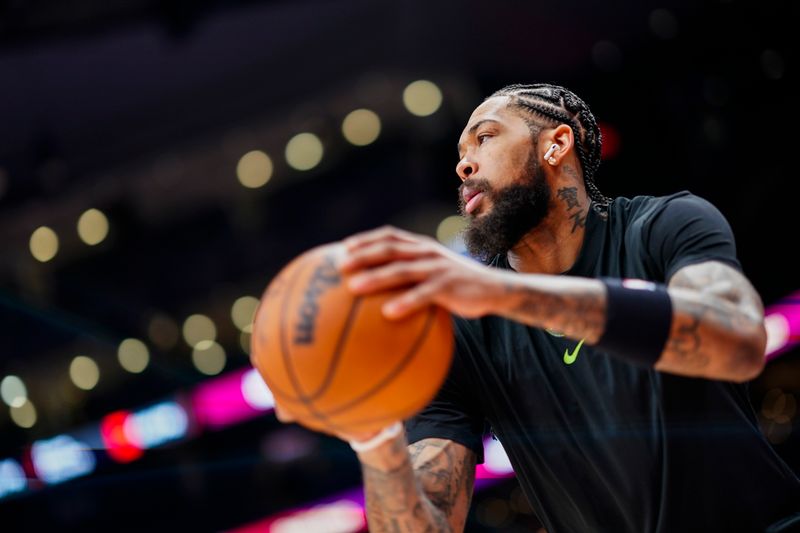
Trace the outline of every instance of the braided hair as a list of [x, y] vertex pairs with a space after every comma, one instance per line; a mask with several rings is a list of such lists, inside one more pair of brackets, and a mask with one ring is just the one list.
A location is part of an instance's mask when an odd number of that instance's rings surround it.
[[[601, 133], [594, 116], [585, 102], [572, 92], [561, 86], [539, 83], [541, 84], [513, 84], [500, 89], [486, 99], [501, 96], [511, 97], [512, 105], [541, 120], [556, 124], [565, 124], [571, 127], [575, 140], [575, 147], [583, 172], [584, 184], [596, 210], [606, 212], [611, 200], [600, 192], [595, 183], [594, 179], [601, 160], [600, 156], [602, 141]], [[540, 124], [526, 119], [534, 134], [538, 134], [541, 128]]]

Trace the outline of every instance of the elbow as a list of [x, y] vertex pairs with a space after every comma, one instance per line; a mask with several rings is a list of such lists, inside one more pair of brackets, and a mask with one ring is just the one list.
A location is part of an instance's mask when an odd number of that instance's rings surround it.
[[740, 383], [746, 382], [754, 379], [760, 375], [765, 366], [766, 333], [763, 326], [756, 331], [749, 335], [745, 338], [741, 338], [738, 343], [731, 351], [730, 370], [732, 375], [733, 381]]
[[748, 356], [746, 361], [741, 361], [733, 371], [732, 381], [739, 383], [742, 383], [750, 381], [758, 377], [764, 369], [764, 359], [763, 354], [757, 357]]

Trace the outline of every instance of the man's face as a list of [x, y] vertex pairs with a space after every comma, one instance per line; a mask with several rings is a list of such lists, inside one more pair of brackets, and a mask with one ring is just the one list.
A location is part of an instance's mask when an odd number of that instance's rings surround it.
[[536, 146], [529, 126], [514, 109], [508, 109], [508, 97], [497, 97], [486, 101], [474, 111], [459, 140], [459, 161], [457, 172], [463, 181], [459, 191], [460, 210], [468, 222], [465, 239], [468, 250], [473, 256], [489, 258], [513, 248], [526, 233], [538, 225], [548, 215], [549, 207], [550, 189], [536, 154]]

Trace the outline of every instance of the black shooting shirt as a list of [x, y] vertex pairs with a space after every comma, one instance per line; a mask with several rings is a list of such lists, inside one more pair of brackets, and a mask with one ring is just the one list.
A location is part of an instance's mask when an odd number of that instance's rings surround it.
[[[577, 532], [664, 533], [695, 531], [757, 532], [800, 510], [800, 482], [762, 436], [745, 385], [662, 373], [617, 359], [578, 341], [494, 315], [472, 320], [455, 318], [456, 354], [448, 379], [432, 403], [406, 424], [410, 442], [426, 438], [447, 438], [474, 450], [482, 462], [482, 437], [487, 423], [506, 450], [522, 488], [549, 533]], [[730, 227], [718, 210], [705, 200], [686, 192], [664, 197], [615, 198], [605, 219], [591, 209], [586, 222], [584, 243], [574, 266], [565, 275], [584, 277], [634, 278], [666, 283], [677, 270], [690, 264], [712, 260], [740, 268]], [[496, 268], [510, 268], [504, 255], [491, 261]]]

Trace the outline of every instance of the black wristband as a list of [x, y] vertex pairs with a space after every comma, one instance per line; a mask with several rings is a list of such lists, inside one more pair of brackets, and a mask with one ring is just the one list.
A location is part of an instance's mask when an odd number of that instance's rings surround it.
[[595, 347], [636, 365], [652, 367], [660, 357], [669, 336], [672, 320], [672, 303], [666, 288], [660, 284], [638, 280], [601, 279], [607, 290], [607, 305], [605, 331]]

